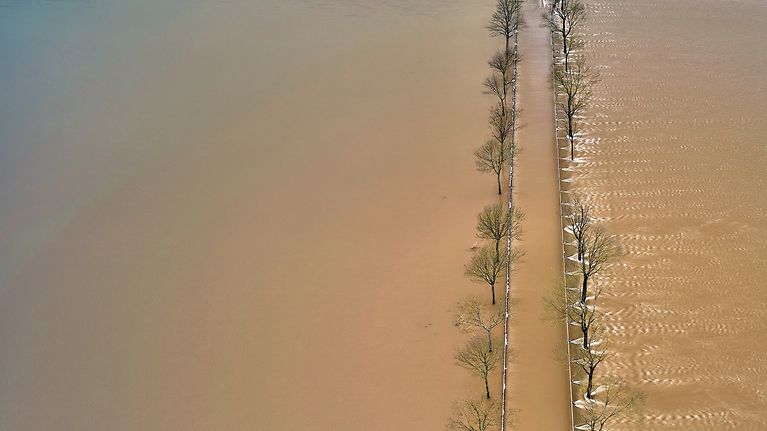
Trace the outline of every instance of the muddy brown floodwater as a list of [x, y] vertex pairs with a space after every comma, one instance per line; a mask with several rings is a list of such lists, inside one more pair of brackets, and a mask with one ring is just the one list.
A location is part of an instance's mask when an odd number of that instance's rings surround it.
[[462, 275], [473, 244], [476, 212], [496, 199], [494, 178], [475, 173], [471, 153], [487, 137], [486, 115], [492, 100], [480, 92], [487, 59], [497, 46], [484, 29], [493, 2], [431, 1], [84, 1], [0, 0], [0, 249], [0, 429], [6, 430], [442, 430], [452, 402], [482, 392], [482, 382], [454, 365], [453, 352], [464, 339], [451, 324], [456, 302], [469, 295], [487, 293]]
[[612, 356], [606, 374], [626, 381], [648, 394], [643, 417], [638, 423], [622, 424], [615, 430], [767, 430], [767, 275], [766, 162], [765, 130], [767, 125], [767, 52], [764, 48], [764, 32], [767, 27], [767, 3], [760, 1], [588, 1], [588, 25], [583, 29], [589, 61], [600, 69], [602, 81], [596, 88], [596, 101], [584, 120], [584, 140], [573, 173], [574, 187], [585, 194], [612, 233], [618, 234], [627, 255], [598, 282], [608, 284]]

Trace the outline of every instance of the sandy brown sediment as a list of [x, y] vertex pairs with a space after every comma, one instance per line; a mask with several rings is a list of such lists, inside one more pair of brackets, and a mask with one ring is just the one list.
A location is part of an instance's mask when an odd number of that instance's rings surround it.
[[522, 60], [519, 65], [518, 106], [521, 110], [520, 122], [523, 127], [517, 133], [519, 153], [515, 173], [515, 204], [527, 214], [523, 223], [524, 237], [516, 244], [526, 253], [513, 277], [512, 296], [515, 302], [510, 341], [514, 352], [509, 383], [511, 387], [510, 407], [515, 410], [516, 429], [533, 431], [548, 430], [565, 430], [571, 426], [571, 416], [567, 364], [561, 356], [566, 349], [565, 325], [543, 320], [546, 314], [544, 299], [562, 279], [562, 253], [557, 158], [554, 130], [552, 89], [549, 83], [551, 52], [549, 33], [547, 29], [538, 25], [540, 10], [535, 2], [527, 2], [523, 5], [527, 26], [520, 32], [519, 47]]

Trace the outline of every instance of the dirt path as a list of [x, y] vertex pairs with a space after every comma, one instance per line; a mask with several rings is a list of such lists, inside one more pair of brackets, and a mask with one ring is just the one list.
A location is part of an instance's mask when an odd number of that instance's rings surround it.
[[515, 410], [516, 430], [567, 430], [570, 425], [570, 416], [567, 369], [564, 360], [558, 359], [564, 351], [564, 327], [542, 320], [545, 314], [544, 297], [559, 280], [562, 268], [557, 162], [554, 142], [552, 94], [548, 79], [549, 66], [551, 61], [548, 29], [539, 26], [540, 9], [535, 2], [526, 2], [524, 9], [527, 27], [521, 30], [519, 44], [522, 61], [519, 66], [518, 105], [521, 109], [520, 123], [523, 127], [518, 133], [518, 144], [521, 149], [515, 173], [515, 201], [527, 215], [524, 225], [524, 237], [518, 244], [525, 252], [524, 262], [520, 263], [512, 281], [512, 295], [516, 302], [510, 337], [514, 351], [509, 382], [510, 386], [510, 407]]

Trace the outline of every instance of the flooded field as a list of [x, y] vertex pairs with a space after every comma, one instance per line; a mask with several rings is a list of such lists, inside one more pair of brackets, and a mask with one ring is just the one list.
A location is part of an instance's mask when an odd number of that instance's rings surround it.
[[454, 364], [453, 354], [463, 338], [452, 325], [456, 302], [483, 289], [465, 278], [462, 271], [473, 243], [476, 212], [495, 199], [493, 178], [476, 173], [471, 151], [486, 138], [486, 113], [491, 100], [480, 92], [494, 44], [484, 27], [493, 2], [425, 1], [94, 1], [0, 0], [0, 261], [0, 430], [341, 430], [443, 429], [453, 402], [481, 390], [481, 382]]
[[609, 375], [628, 381], [648, 394], [642, 422], [621, 425], [622, 430], [767, 430], [767, 276], [767, 196], [765, 129], [767, 125], [767, 52], [764, 48], [764, 30], [767, 26], [767, 3], [760, 1], [614, 1], [606, 2], [587, 1], [589, 17], [584, 31], [589, 59], [601, 72], [595, 103], [584, 122], [585, 140], [573, 173], [575, 187], [583, 192], [611, 231], [619, 236], [627, 255], [600, 282], [611, 285], [605, 308], [609, 309], [613, 356], [609, 361]]
[[[498, 47], [484, 29], [493, 1], [233, 1], [0, 0], [0, 337], [0, 430], [344, 430], [443, 429], [452, 403], [480, 390], [479, 381], [454, 365], [453, 351], [464, 339], [452, 325], [456, 302], [483, 289], [464, 278], [478, 210], [497, 199], [493, 178], [476, 174], [470, 154], [487, 137], [486, 116], [492, 100], [480, 93], [488, 56]], [[570, 176], [625, 249], [625, 256], [597, 281], [608, 285], [612, 353], [606, 372], [648, 394], [642, 419], [615, 427], [625, 430], [763, 430], [767, 428], [767, 212], [766, 180], [767, 56], [763, 43], [767, 6], [763, 1], [589, 1], [585, 35], [589, 60], [602, 73]], [[512, 325], [511, 401], [522, 429], [554, 428], [567, 421], [565, 370], [553, 351], [563, 330], [540, 321], [543, 289], [558, 277], [560, 267], [550, 90], [545, 79], [550, 53], [534, 2], [527, 2], [521, 49], [520, 106], [525, 127], [520, 132], [519, 203], [528, 213], [522, 247], [528, 254], [514, 278], [517, 320]]]

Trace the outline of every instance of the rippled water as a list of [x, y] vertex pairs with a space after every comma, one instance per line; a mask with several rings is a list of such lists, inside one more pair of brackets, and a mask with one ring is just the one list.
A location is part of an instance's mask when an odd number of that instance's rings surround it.
[[615, 429], [763, 430], [767, 428], [767, 264], [766, 176], [767, 146], [764, 138], [767, 127], [767, 54], [763, 39], [767, 21], [767, 3], [755, 1], [615, 1], [607, 2], [588, 1], [589, 20], [583, 31], [588, 59], [602, 73], [594, 104], [584, 120], [584, 140], [572, 173], [576, 186], [596, 208], [596, 213], [620, 239], [627, 254], [599, 282], [609, 285], [610, 296], [605, 303], [610, 312], [613, 355], [607, 367], [608, 374], [625, 380], [648, 394], [642, 421]]

